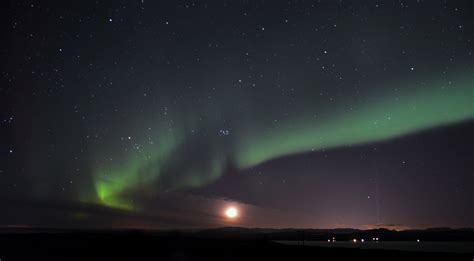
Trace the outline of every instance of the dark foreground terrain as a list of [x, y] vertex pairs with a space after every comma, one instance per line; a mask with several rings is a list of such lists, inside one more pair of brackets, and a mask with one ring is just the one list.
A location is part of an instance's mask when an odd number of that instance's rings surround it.
[[0, 238], [0, 257], [1, 261], [18, 260], [273, 260], [352, 260], [356, 259], [373, 260], [474, 260], [474, 253], [455, 253], [421, 252], [372, 249], [346, 248], [331, 248], [305, 245], [301, 243], [294, 245], [285, 245], [273, 241], [268, 237], [252, 236], [231, 238], [227, 235], [221, 238], [217, 236], [198, 236], [194, 233], [180, 233], [174, 232], [156, 233], [137, 231], [93, 232], [82, 231], [54, 232], [16, 233], [1, 233]]

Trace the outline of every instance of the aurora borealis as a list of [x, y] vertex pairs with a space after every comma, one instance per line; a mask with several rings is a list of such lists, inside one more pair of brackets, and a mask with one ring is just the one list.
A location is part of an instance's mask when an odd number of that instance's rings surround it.
[[[17, 1], [8, 3], [8, 14], [4, 16], [9, 28], [4, 32], [2, 82], [2, 157], [0, 169], [0, 196], [11, 214], [0, 221], [1, 225], [21, 225], [89, 227], [193, 227], [229, 225], [291, 227], [366, 227], [399, 225], [409, 227], [449, 226], [473, 226], [474, 213], [468, 206], [473, 204], [472, 137], [474, 110], [474, 38], [473, 4], [469, 1], [389, 1], [385, 2], [327, 1], [203, 1], [159, 1], [89, 2], [73, 4]], [[229, 203], [240, 207], [239, 219], [230, 223], [221, 216], [221, 209]], [[42, 212], [42, 218], [27, 213]]]
[[[177, 167], [173, 155], [185, 155], [194, 151], [192, 140], [188, 137], [160, 137], [159, 133], [168, 131], [158, 132], [157, 140], [165, 140], [173, 144], [153, 144], [148, 154], [143, 148], [145, 156], [133, 155], [117, 167], [98, 171], [95, 182], [97, 194], [102, 203], [112, 206], [132, 208], [132, 204], [120, 198], [121, 192], [143, 188], [147, 182], [156, 182], [158, 187], [164, 183], [167, 189], [187, 188], [206, 185], [223, 175], [228, 159], [239, 168], [249, 168], [270, 159], [286, 155], [343, 146], [348, 146], [388, 139], [435, 127], [471, 120], [474, 116], [473, 98], [465, 94], [473, 91], [474, 79], [449, 86], [447, 90], [440, 83], [418, 90], [411, 89], [409, 93], [397, 92], [378, 96], [377, 101], [367, 101], [362, 105], [353, 104], [356, 109], [345, 112], [330, 112], [330, 116], [320, 122], [309, 115], [300, 115], [301, 119], [292, 118], [289, 122], [281, 122], [276, 130], [270, 130], [261, 134], [259, 130], [251, 129], [258, 123], [250, 123], [237, 119], [239, 126], [231, 126], [234, 133], [230, 140], [214, 139], [208, 140], [206, 146], [208, 155], [204, 157], [193, 153], [188, 159], [182, 158], [191, 165]], [[189, 129], [183, 128], [180, 132], [198, 136]], [[250, 134], [239, 136], [240, 132], [247, 133], [245, 126], [250, 126]], [[171, 174], [166, 170], [169, 166], [174, 170]], [[161, 148], [158, 153], [152, 150], [156, 147]], [[174, 179], [172, 175], [179, 175], [179, 179]], [[335, 108], [344, 106], [335, 104]], [[182, 153], [181, 146], [186, 147]]]

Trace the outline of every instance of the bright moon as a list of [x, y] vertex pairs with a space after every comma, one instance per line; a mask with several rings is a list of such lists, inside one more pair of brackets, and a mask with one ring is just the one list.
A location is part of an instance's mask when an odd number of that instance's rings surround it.
[[232, 219], [237, 217], [238, 213], [238, 210], [234, 207], [230, 207], [226, 209], [225, 214], [227, 217]]

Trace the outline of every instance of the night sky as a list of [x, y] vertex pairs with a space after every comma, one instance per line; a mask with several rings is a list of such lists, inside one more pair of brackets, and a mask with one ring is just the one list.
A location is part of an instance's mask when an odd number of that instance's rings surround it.
[[[2, 2], [1, 18], [0, 133], [0, 226], [26, 226], [84, 228], [188, 228], [227, 226], [330, 228], [334, 227], [377, 228], [474, 227], [474, 1], [311, 1], [307, 0], [163, 1], [142, 0], [124, 1], [11, 1]], [[224, 210], [233, 205], [239, 212], [235, 219], [225, 217]]]

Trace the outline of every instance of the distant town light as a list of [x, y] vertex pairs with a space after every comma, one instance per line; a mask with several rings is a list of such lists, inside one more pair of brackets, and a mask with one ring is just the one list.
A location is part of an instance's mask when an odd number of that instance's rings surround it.
[[415, 240], [419, 243], [420, 241], [420, 239]]
[[364, 243], [366, 241], [363, 239], [361, 239], [361, 242]]
[[357, 239], [353, 239], [353, 241], [352, 239], [353, 243], [357, 243]]

